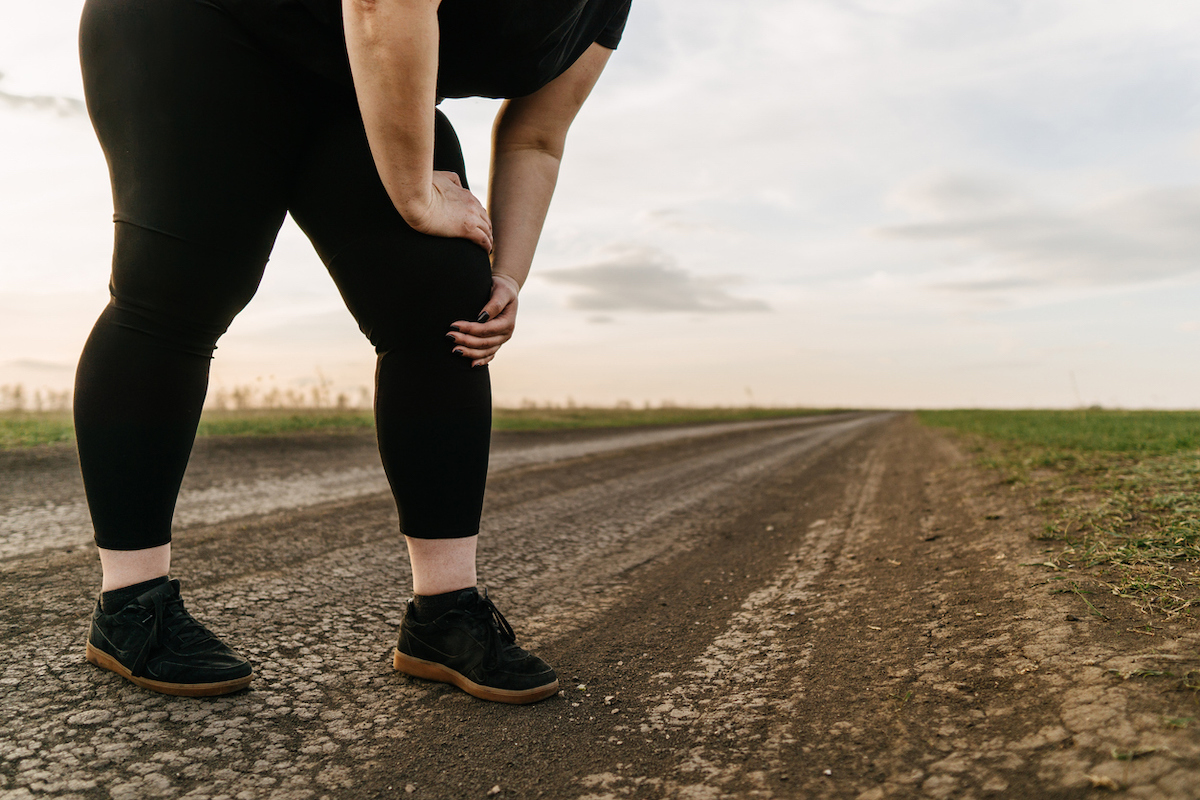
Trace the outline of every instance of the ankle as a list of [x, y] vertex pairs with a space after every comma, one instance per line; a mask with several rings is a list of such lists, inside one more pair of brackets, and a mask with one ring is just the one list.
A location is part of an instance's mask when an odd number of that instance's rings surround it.
[[478, 581], [475, 568], [477, 536], [456, 539], [418, 539], [406, 537], [412, 571], [414, 595], [433, 596], [475, 586]]
[[113, 591], [159, 578], [164, 578], [170, 573], [171, 557], [171, 547], [169, 543], [163, 545], [139, 550], [123, 551], [98, 548], [103, 573], [101, 592]]

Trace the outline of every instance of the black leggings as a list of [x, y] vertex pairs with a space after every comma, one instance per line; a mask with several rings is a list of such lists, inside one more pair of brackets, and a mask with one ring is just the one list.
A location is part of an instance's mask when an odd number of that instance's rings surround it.
[[[121, 551], [169, 543], [173, 510], [195, 435], [216, 342], [255, 292], [285, 213], [289, 211], [313, 243], [352, 313], [378, 353], [375, 406], [380, 452], [407, 535], [419, 538], [462, 538], [477, 534], [487, 469], [491, 406], [489, 372], [454, 354], [446, 335], [454, 320], [475, 319], [490, 296], [490, 264], [485, 250], [466, 240], [427, 236], [410, 229], [392, 205], [377, 174], [354, 99], [270, 54], [220, 8], [203, 0], [87, 0], [81, 24], [81, 55], [88, 108], [111, 170], [116, 226], [110, 302], [91, 333], [79, 362], [75, 393], [75, 422], [81, 465], [98, 546]], [[436, 115], [435, 169], [456, 171], [466, 184], [460, 147], [448, 119]]]

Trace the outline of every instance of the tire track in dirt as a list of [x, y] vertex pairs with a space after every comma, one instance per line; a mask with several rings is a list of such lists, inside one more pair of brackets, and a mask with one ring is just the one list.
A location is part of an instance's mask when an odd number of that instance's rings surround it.
[[[880, 487], [883, 463], [875, 452], [863, 463], [862, 474], [847, 485], [845, 503], [830, 518], [813, 521], [798, 548], [787, 558], [788, 564], [763, 587], [752, 592], [719, 635], [683, 673], [665, 672], [651, 676], [651, 682], [666, 689], [644, 701], [649, 710], [638, 723], [641, 734], [686, 736], [690, 745], [672, 771], [654, 776], [618, 776], [609, 772], [581, 777], [583, 787], [606, 789], [581, 795], [581, 800], [619, 797], [612, 790], [624, 784], [643, 785], [656, 780], [665, 795], [689, 798], [715, 797], [740, 777], [758, 793], [770, 791], [764, 784], [766, 775], [781, 768], [780, 748], [796, 741], [790, 726], [797, 698], [804, 696], [795, 674], [808, 666], [808, 643], [794, 633], [803, 621], [795, 609], [814, 595], [810, 584], [826, 570], [849, 529], [866, 524], [864, 508], [872, 502]], [[766, 735], [749, 733], [754, 728], [766, 728]]]

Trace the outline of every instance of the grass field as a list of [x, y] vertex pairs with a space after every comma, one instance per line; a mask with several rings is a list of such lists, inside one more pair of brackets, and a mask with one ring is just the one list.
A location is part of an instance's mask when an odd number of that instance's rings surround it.
[[73, 440], [73, 429], [69, 413], [65, 412], [2, 412], [0, 416], [0, 449], [67, 442]]
[[[664, 408], [642, 409], [598, 408], [555, 408], [511, 409], [497, 408], [494, 413], [494, 428], [498, 430], [543, 430], [624, 427], [765, 419], [831, 413], [836, 410], [784, 408]], [[373, 428], [373, 419], [370, 411], [319, 409], [261, 409], [263, 410], [213, 411], [205, 412], [200, 423], [199, 435], [262, 435], [364, 429]], [[0, 414], [0, 448], [31, 446], [73, 441], [73, 429], [69, 413], [12, 412]]]
[[981, 464], [998, 471], [1004, 481], [1032, 490], [1047, 519], [1043, 538], [1056, 544], [1048, 563], [1057, 571], [1090, 576], [1112, 593], [1128, 598], [1148, 613], [1178, 614], [1200, 604], [1200, 412], [1052, 411], [994, 411], [966, 410], [919, 412], [924, 424], [955, 430], [975, 448]]

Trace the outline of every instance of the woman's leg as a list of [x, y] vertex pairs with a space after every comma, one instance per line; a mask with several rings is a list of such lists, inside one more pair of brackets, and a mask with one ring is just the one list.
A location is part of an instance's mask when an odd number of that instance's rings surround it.
[[[469, 538], [477, 535], [486, 479], [491, 419], [490, 383], [487, 368], [471, 368], [469, 360], [455, 355], [446, 334], [454, 320], [476, 317], [490, 295], [490, 261], [485, 251], [469, 241], [429, 236], [410, 229], [395, 210], [382, 187], [368, 148], [356, 107], [346, 105], [315, 138], [316, 146], [307, 155], [290, 208], [295, 219], [313, 240], [353, 315], [378, 352], [375, 408], [381, 457], [400, 510], [402, 532], [410, 538], [428, 540]], [[457, 171], [464, 180], [461, 153], [449, 122], [438, 114], [434, 168]], [[415, 549], [414, 576], [422, 583], [424, 554], [438, 550], [435, 544]]]
[[[480, 698], [513, 703], [532, 703], [557, 692], [557, 676], [545, 662], [515, 645], [515, 633], [485, 594], [475, 590], [475, 550], [487, 471], [491, 410], [488, 368], [472, 368], [468, 359], [456, 356], [446, 334], [455, 320], [475, 318], [490, 296], [491, 279], [489, 255], [470, 241], [429, 236], [412, 231], [396, 212], [379, 181], [356, 108], [347, 105], [316, 138], [318, 145], [308, 155], [289, 209], [314, 242], [352, 312], [378, 352], [376, 414], [380, 452], [396, 499], [411, 558], [415, 597], [404, 618], [393, 660], [395, 668], [411, 675], [451, 683]], [[457, 138], [445, 117], [437, 114], [434, 169], [455, 171], [467, 185]]]
[[189, 455], [207, 386], [209, 365], [217, 339], [255, 291], [286, 207], [287, 186], [300, 144], [292, 87], [218, 8], [196, 0], [88, 0], [81, 24], [81, 55], [88, 106], [110, 166], [117, 220], [109, 307], [101, 315], [82, 354], [77, 374], [75, 412], [81, 465], [98, 544], [119, 583], [152, 577], [169, 565], [168, 557], [121, 556], [168, 544], [175, 501]]
[[171, 520], [206, 391], [209, 365], [216, 341], [256, 289], [287, 204], [285, 199], [304, 126], [291, 84], [220, 9], [202, 0], [87, 0], [81, 24], [81, 55], [88, 108], [111, 169], [116, 225], [110, 304], [95, 325], [79, 362], [74, 408], [81, 468], [105, 575], [101, 602], [95, 611], [87, 645], [87, 659], [149, 689], [183, 695], [221, 694], [244, 687], [251, 680], [251, 666], [198, 623], [184, 610], [177, 581], [169, 581]]

